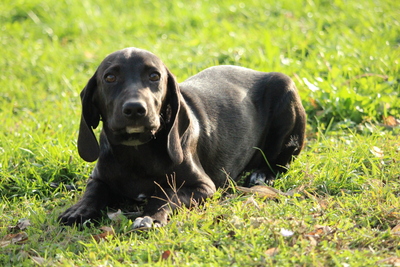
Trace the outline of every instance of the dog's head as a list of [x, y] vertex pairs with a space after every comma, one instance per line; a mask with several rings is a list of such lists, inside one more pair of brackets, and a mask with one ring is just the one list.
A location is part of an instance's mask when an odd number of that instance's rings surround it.
[[158, 57], [147, 51], [135, 48], [128, 48], [113, 53], [106, 57], [81, 93], [82, 107], [82, 113], [78, 141], [78, 150], [81, 157], [85, 160], [91, 162], [97, 159], [100, 151], [98, 143], [93, 131], [102, 119], [105, 133], [109, 142], [114, 145], [137, 146], [150, 142], [159, 131], [164, 127], [169, 131], [167, 146], [168, 152], [173, 162], [179, 164], [183, 159], [183, 155], [177, 125], [176, 118], [180, 108], [180, 100], [181, 96], [177, 82], [173, 76]]

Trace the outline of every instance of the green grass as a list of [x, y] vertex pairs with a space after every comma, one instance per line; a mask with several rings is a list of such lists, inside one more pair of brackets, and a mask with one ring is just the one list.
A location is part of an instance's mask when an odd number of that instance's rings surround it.
[[[0, 116], [2, 124], [0, 137], [0, 266], [33, 266], [37, 260], [44, 266], [113, 266], [146, 265], [173, 266], [393, 266], [400, 261], [400, 234], [392, 228], [400, 224], [400, 151], [399, 126], [395, 126], [395, 119], [400, 119], [399, 61], [400, 57], [400, 4], [395, 1], [312, 1], [275, 1], [255, 0], [239, 2], [230, 0], [216, 1], [168, 1], [40, 0], [5, 0], [0, 3]], [[233, 64], [264, 71], [280, 71], [292, 77], [298, 88], [308, 115], [307, 143], [305, 149], [289, 170], [274, 186], [281, 191], [300, 190], [292, 196], [268, 199], [242, 194], [232, 189], [225, 193], [221, 191], [202, 208], [180, 211], [165, 228], [143, 233], [130, 231], [131, 218], [124, 218], [120, 221], [102, 220], [101, 225], [113, 226], [116, 235], [98, 243], [92, 237], [102, 231], [95, 227], [82, 230], [60, 227], [56, 221], [57, 216], [81, 196], [81, 191], [66, 191], [63, 187], [51, 188], [50, 183], [73, 184], [83, 189], [93, 165], [80, 160], [76, 150], [76, 141], [80, 112], [79, 93], [104, 57], [111, 52], [129, 46], [144, 48], [158, 54], [180, 82], [207, 67], [220, 64]], [[25, 231], [28, 239], [21, 243], [5, 245], [10, 231], [8, 227], [27, 217], [31, 224]], [[281, 229], [292, 231], [293, 235], [284, 237]], [[272, 257], [268, 252], [272, 248], [280, 248]]]

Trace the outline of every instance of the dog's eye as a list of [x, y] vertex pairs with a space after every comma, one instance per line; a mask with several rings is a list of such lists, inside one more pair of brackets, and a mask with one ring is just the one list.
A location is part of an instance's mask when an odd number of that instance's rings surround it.
[[159, 81], [160, 79], [160, 74], [156, 72], [154, 72], [149, 75], [149, 80], [152, 81]]
[[116, 81], [116, 76], [111, 74], [109, 74], [105, 76], [105, 81], [108, 83], [112, 83]]

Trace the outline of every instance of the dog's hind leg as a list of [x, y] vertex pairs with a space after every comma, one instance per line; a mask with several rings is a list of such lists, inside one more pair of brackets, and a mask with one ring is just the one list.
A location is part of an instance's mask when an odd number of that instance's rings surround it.
[[303, 146], [305, 134], [305, 127], [306, 117], [304, 109], [301, 104], [299, 97], [295, 91], [289, 90], [278, 107], [274, 112], [272, 119], [271, 126], [267, 134], [263, 145], [260, 150], [254, 158], [257, 165], [254, 172], [247, 178], [246, 183], [247, 186], [262, 184], [271, 184], [274, 179], [281, 173], [286, 172], [288, 167], [294, 156], [299, 154]]

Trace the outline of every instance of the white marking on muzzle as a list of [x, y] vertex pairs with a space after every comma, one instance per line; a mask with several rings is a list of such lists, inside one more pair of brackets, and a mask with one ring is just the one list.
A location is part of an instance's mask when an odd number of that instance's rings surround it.
[[126, 132], [130, 134], [137, 133], [141, 133], [145, 132], [145, 128], [144, 126], [136, 127], [127, 126], [126, 128]]

